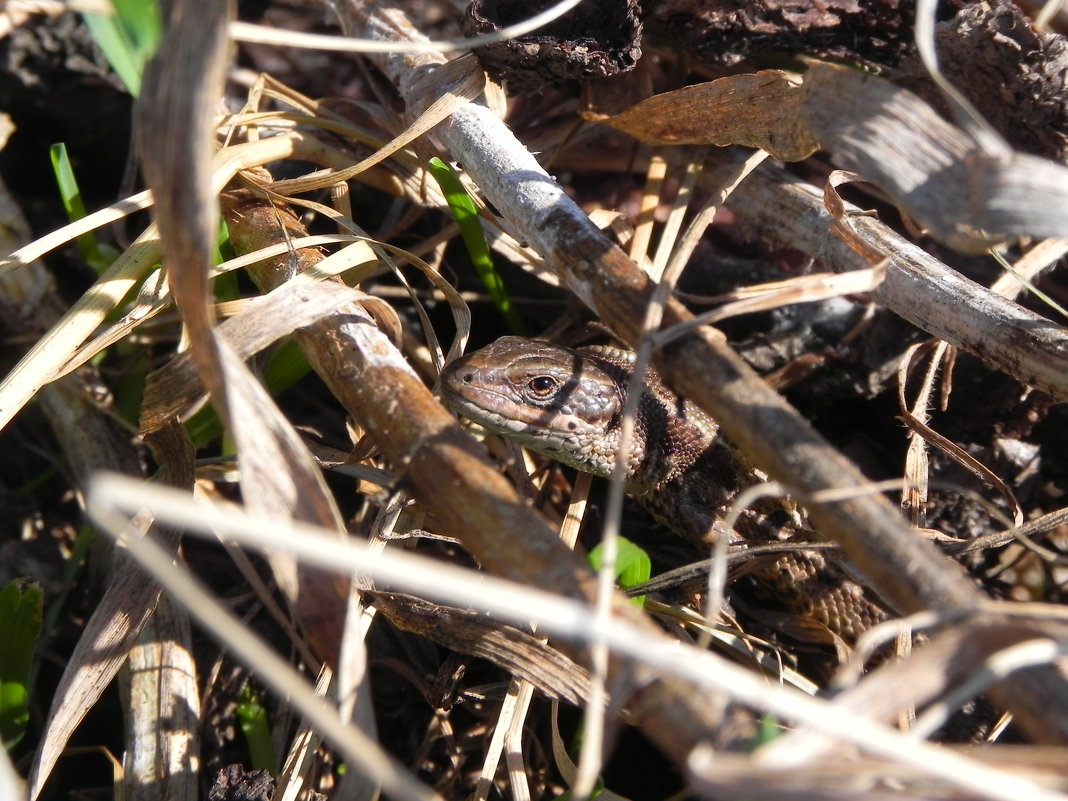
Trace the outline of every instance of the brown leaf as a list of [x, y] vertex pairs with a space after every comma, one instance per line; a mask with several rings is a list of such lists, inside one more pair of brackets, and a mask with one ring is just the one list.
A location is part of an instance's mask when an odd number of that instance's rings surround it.
[[647, 144], [708, 144], [722, 146], [737, 144], [763, 149], [775, 157], [788, 161], [798, 161], [810, 155], [820, 146], [802, 121], [801, 106], [807, 96], [799, 87], [790, 83], [785, 73], [776, 69], [756, 73], [731, 76], [654, 96], [613, 117], [601, 121], [630, 135]]

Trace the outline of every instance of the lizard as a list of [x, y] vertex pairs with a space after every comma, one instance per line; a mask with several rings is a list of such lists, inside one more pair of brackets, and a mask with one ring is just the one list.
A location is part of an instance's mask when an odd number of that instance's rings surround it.
[[[617, 457], [621, 432], [621, 417], [634, 365], [633, 352], [599, 345], [573, 349], [538, 340], [509, 336], [451, 362], [441, 371], [441, 392], [446, 405], [485, 428], [571, 467], [603, 477], [610, 477]], [[634, 432], [625, 454], [625, 490], [672, 531], [703, 547], [724, 536], [731, 545], [747, 546], [807, 537], [801, 512], [781, 503], [770, 512], [750, 510], [739, 519], [736, 532], [726, 528], [721, 519], [740, 490], [764, 479], [721, 434], [717, 423], [698, 406], [672, 392], [651, 369], [644, 377]], [[811, 631], [813, 622], [822, 634], [803, 640], [834, 641], [826, 632], [850, 642], [889, 615], [866, 597], [863, 589], [818, 551], [802, 551], [762, 558], [751, 573], [759, 586], [802, 620], [797, 629]]]

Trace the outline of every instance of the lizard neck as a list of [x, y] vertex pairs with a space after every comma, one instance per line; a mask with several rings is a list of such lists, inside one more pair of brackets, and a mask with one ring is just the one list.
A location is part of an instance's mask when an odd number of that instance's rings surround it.
[[[705, 456], [714, 450], [719, 437], [717, 424], [696, 405], [682, 399], [666, 387], [655, 372], [648, 370], [642, 381], [642, 395], [637, 406], [633, 441], [629, 450], [630, 467], [627, 472], [627, 480], [636, 494], [657, 491], [695, 469], [705, 467]], [[634, 353], [611, 348], [591, 347], [579, 351], [615, 383], [615, 391], [622, 400], [626, 397], [634, 370]], [[622, 408], [604, 427], [603, 436], [617, 447], [622, 431]]]
[[[723, 535], [736, 542], [739, 535], [724, 529], [721, 520], [740, 488], [753, 482], [752, 471], [735, 449], [724, 440], [715, 421], [696, 405], [681, 398], [666, 386], [655, 372], [649, 370], [644, 377], [636, 416], [634, 436], [628, 452], [627, 489], [663, 524], [702, 546]], [[625, 399], [632, 378], [635, 358], [633, 353], [613, 348], [591, 347], [578, 350], [615, 383], [618, 396]], [[613, 454], [618, 450], [623, 418], [620, 413], [604, 426], [604, 436]]]

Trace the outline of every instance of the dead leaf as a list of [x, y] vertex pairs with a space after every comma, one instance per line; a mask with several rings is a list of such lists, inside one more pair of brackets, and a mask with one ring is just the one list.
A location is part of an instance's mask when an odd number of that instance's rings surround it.
[[805, 102], [806, 94], [800, 87], [789, 81], [786, 73], [775, 69], [756, 73], [732, 76], [653, 96], [618, 115], [599, 121], [627, 133], [646, 144], [699, 144], [723, 146], [737, 144], [763, 149], [775, 157], [787, 161], [798, 161], [812, 154], [820, 146], [803, 121], [801, 105]]

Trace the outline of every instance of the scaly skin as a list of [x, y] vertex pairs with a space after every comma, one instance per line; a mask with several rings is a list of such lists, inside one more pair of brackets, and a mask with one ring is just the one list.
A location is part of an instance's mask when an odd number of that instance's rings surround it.
[[[505, 337], [448, 365], [441, 375], [443, 397], [456, 411], [492, 431], [579, 470], [609, 478], [618, 451], [621, 417], [633, 364], [633, 353], [609, 348], [570, 349], [526, 338]], [[671, 530], [703, 546], [724, 535], [732, 542], [778, 542], [793, 536], [804, 539], [802, 519], [785, 506], [748, 512], [739, 522], [737, 532], [726, 530], [720, 519], [740, 490], [762, 479], [719, 434], [718, 425], [698, 407], [672, 393], [653, 372], [646, 376], [631, 444], [626, 453], [626, 489]], [[887, 616], [865, 598], [862, 588], [848, 579], [818, 552], [804, 552], [767, 559], [752, 573], [760, 585], [800, 618], [795, 636], [822, 641], [829, 638], [813, 630], [812, 622], [849, 641]]]

